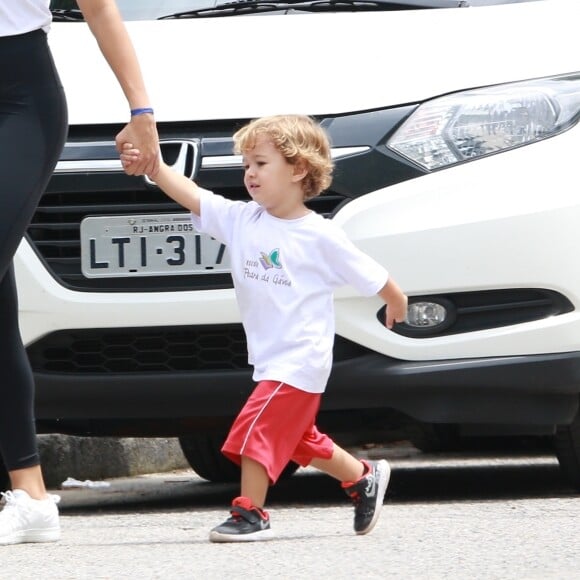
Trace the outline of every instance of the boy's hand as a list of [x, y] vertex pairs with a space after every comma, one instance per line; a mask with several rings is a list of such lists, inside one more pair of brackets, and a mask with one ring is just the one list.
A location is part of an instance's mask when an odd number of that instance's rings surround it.
[[121, 150], [120, 157], [123, 168], [127, 174], [133, 174], [131, 171], [131, 167], [134, 163], [138, 162], [140, 157], [140, 153], [139, 149], [134, 148], [131, 143], [124, 143]]
[[404, 292], [399, 287], [391, 277], [388, 281], [378, 294], [387, 305], [385, 313], [385, 323], [388, 329], [392, 329], [395, 323], [403, 323], [407, 315], [408, 298]]
[[[194, 181], [182, 174], [175, 172], [160, 157], [159, 160], [158, 168], [154, 175], [150, 174], [146, 174], [153, 182], [171, 198], [179, 204], [197, 215], [200, 215], [200, 196], [198, 188]], [[126, 173], [130, 175], [136, 175], [135, 165], [141, 162], [142, 151], [129, 142], [125, 142], [120, 147], [120, 158], [122, 166]]]
[[403, 323], [407, 315], [408, 300], [406, 295], [403, 294], [387, 304], [385, 315], [386, 324], [387, 328], [392, 329], [395, 323]]

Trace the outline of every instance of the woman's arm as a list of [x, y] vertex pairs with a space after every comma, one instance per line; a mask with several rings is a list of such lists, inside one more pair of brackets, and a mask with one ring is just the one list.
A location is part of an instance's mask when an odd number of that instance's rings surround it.
[[[147, 108], [151, 106], [136, 53], [117, 6], [115, 0], [76, 0], [94, 36], [104, 57], [115, 75], [127, 99], [130, 109]], [[155, 121], [152, 114], [148, 113], [134, 116], [116, 138], [117, 149], [120, 153], [123, 143], [130, 142], [140, 150], [141, 156], [130, 168], [131, 174], [142, 174], [155, 175], [159, 167], [159, 140]]]

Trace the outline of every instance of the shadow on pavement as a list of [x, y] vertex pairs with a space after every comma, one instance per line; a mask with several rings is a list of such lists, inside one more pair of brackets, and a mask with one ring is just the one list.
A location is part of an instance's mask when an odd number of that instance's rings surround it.
[[[528, 453], [509, 455], [494, 452], [475, 454], [427, 454], [417, 453], [404, 456], [375, 450], [371, 457], [386, 456], [392, 467], [391, 481], [385, 503], [451, 502], [575, 496], [576, 492], [569, 486], [562, 476], [556, 459], [551, 455]], [[55, 490], [62, 498], [60, 506], [62, 513], [84, 512], [96, 510], [127, 511], [138, 509], [204, 509], [223, 509], [239, 492], [238, 485], [210, 483], [201, 479], [191, 470], [109, 480], [110, 486], [102, 489], [83, 489]], [[274, 506], [341, 504], [348, 500], [336, 481], [312, 469], [300, 469], [294, 476], [280, 481], [270, 489], [268, 504]]]

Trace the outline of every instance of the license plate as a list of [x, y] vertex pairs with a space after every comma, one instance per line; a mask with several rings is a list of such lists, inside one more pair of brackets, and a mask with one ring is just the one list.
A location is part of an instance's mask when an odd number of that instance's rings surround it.
[[177, 214], [88, 217], [83, 220], [80, 227], [81, 255], [81, 268], [85, 277], [94, 278], [183, 275], [223, 273], [230, 273], [230, 260], [225, 245], [204, 234], [197, 232], [193, 226], [190, 213]]

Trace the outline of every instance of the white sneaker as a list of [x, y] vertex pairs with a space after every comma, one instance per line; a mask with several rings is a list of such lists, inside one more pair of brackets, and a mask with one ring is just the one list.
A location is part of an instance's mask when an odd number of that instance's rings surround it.
[[0, 545], [14, 544], [32, 542], [53, 542], [60, 539], [60, 530], [59, 515], [57, 504], [60, 500], [59, 496], [50, 494], [46, 500], [34, 500], [23, 490], [17, 490], [0, 493], [6, 502], [0, 514]]

